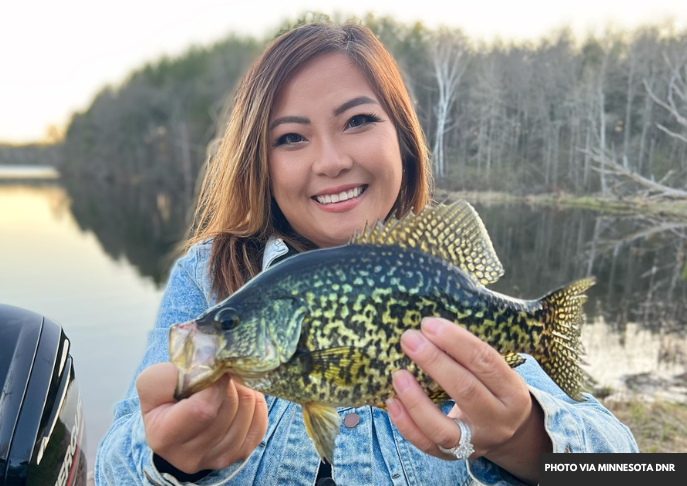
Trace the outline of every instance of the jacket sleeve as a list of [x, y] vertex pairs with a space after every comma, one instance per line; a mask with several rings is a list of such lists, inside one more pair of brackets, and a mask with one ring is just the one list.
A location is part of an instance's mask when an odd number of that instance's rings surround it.
[[[531, 394], [545, 412], [545, 429], [552, 442], [554, 453], [629, 453], [639, 452], [634, 438], [629, 429], [595, 399], [590, 395], [584, 392], [585, 402], [577, 402], [568, 397], [546, 374], [532, 357], [526, 355], [527, 361], [515, 370], [525, 379]], [[471, 477], [486, 485], [525, 484], [487, 459], [477, 458], [468, 461], [468, 467]]]
[[[113, 423], [100, 444], [97, 454], [94, 473], [96, 486], [112, 485], [179, 485], [178, 481], [168, 474], [159, 474], [152, 461], [152, 451], [146, 443], [139, 402], [134, 378], [124, 399], [115, 405]], [[147, 346], [142, 362], [137, 371], [136, 376], [144, 369], [154, 364], [169, 360], [168, 345], [168, 329], [173, 324], [187, 321], [196, 317], [210, 306], [208, 280], [204, 275], [207, 259], [203, 253], [209, 252], [209, 243], [202, 243], [191, 248], [187, 254], [176, 262], [171, 272], [162, 300], [155, 327], [149, 334]], [[218, 479], [214, 473], [201, 480], [196, 484], [217, 484]]]

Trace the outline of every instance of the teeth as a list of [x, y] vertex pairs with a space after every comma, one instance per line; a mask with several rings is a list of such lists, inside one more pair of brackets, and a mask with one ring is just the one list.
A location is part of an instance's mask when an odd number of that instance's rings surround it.
[[321, 196], [316, 196], [315, 198], [319, 203], [324, 204], [336, 203], [360, 196], [362, 192], [362, 186], [357, 187], [348, 191], [344, 191], [338, 194], [334, 194]]

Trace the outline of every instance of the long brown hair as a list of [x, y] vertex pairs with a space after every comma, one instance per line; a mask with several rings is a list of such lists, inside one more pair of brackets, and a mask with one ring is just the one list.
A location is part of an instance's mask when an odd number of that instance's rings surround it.
[[390, 213], [403, 214], [412, 209], [419, 210], [430, 202], [431, 177], [425, 140], [417, 117], [395, 61], [369, 29], [357, 24], [312, 23], [298, 27], [276, 38], [248, 71], [235, 93], [233, 110], [219, 149], [207, 166], [187, 247], [202, 240], [213, 238], [211, 261], [213, 288], [220, 300], [231, 294], [261, 270], [261, 258], [265, 243], [272, 234], [278, 236], [298, 251], [310, 250], [315, 246], [292, 230], [271, 195], [268, 165], [268, 123], [273, 104], [281, 88], [304, 64], [322, 54], [335, 52], [347, 55], [363, 73], [396, 127], [403, 164], [401, 189]]

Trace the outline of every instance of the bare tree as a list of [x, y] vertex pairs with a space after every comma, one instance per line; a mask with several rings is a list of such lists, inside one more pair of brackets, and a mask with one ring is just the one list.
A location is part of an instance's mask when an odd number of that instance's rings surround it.
[[637, 190], [633, 191], [634, 194], [648, 199], [687, 199], [687, 191], [674, 188], [664, 184], [672, 173], [670, 172], [662, 179], [658, 181], [644, 177], [628, 167], [627, 157], [623, 157], [622, 164], [615, 161], [608, 153], [601, 150], [595, 150], [587, 154], [598, 164], [595, 168], [603, 177], [611, 176], [617, 181], [612, 188], [609, 184], [609, 192], [613, 192], [618, 193], [622, 187], [632, 183], [642, 188]]
[[[687, 199], [687, 191], [674, 187], [674, 184], [667, 184], [673, 174], [673, 170], [668, 171], [661, 180], [656, 181], [653, 176], [645, 177], [630, 167], [627, 155], [623, 155], [621, 164], [615, 160], [615, 155], [609, 153], [603, 142], [598, 150], [587, 151], [594, 161], [598, 163], [598, 169], [604, 182], [609, 175], [616, 180], [615, 191], [630, 184], [640, 188], [635, 190], [634, 194], [647, 198], [654, 198]], [[672, 60], [664, 52], [664, 58], [669, 69], [669, 77], [667, 85], [667, 92], [665, 100], [656, 94], [653, 83], [644, 78], [643, 83], [646, 91], [653, 102], [666, 110], [674, 121], [687, 132], [687, 46]], [[674, 138], [683, 142], [687, 143], [687, 136], [656, 122], [657, 128]]]
[[433, 37], [430, 42], [429, 51], [433, 62], [435, 77], [438, 89], [438, 97], [435, 108], [436, 122], [436, 128], [433, 149], [435, 176], [444, 178], [447, 174], [444, 153], [444, 135], [453, 128], [450, 116], [451, 110], [456, 100], [459, 85], [467, 66], [467, 50], [465, 38], [460, 32], [441, 28]]
[[[668, 94], [665, 100], [659, 98], [654, 92], [648, 82], [644, 79], [644, 85], [649, 95], [654, 102], [667, 110], [677, 123], [687, 131], [687, 48], [686, 46], [676, 59], [672, 60], [664, 54], [665, 61], [670, 70], [670, 79], [668, 83]], [[658, 128], [672, 137], [687, 143], [687, 134], [681, 134], [667, 128], [661, 124], [657, 123]]]

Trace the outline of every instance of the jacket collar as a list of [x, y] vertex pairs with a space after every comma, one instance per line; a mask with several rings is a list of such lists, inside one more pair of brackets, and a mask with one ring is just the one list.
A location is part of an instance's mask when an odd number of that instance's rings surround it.
[[266, 244], [262, 261], [262, 269], [263, 271], [269, 268], [275, 261], [289, 252], [289, 249], [282, 239], [271, 235]]

